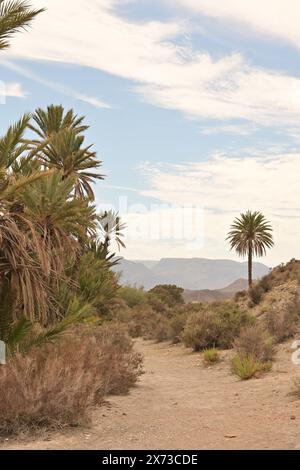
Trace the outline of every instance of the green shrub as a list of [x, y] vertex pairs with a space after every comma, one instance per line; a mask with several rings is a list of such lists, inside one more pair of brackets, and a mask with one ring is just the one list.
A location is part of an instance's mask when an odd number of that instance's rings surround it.
[[147, 304], [150, 305], [153, 310], [160, 313], [166, 313], [169, 309], [168, 305], [162, 300], [162, 297], [157, 294], [153, 292], [148, 292], [147, 295]]
[[184, 291], [185, 290], [175, 285], [158, 285], [149, 291], [149, 295], [153, 294], [159, 297], [161, 301], [169, 307], [171, 308], [184, 303], [184, 300], [182, 295]]
[[203, 355], [203, 360], [205, 364], [210, 365], [216, 364], [216, 363], [220, 361], [220, 356], [219, 351], [215, 348], [212, 348], [204, 350]]
[[147, 302], [147, 294], [144, 290], [143, 288], [138, 288], [126, 286], [124, 286], [119, 289], [118, 296], [131, 308], [137, 306], [137, 305], [146, 304]]
[[265, 362], [261, 361], [252, 356], [244, 356], [236, 355], [232, 360], [232, 370], [233, 374], [237, 376], [242, 380], [248, 380], [254, 377], [258, 377], [264, 373], [270, 371], [273, 363]]
[[272, 338], [268, 332], [260, 325], [252, 325], [242, 329], [239, 337], [235, 340], [234, 345], [237, 352], [239, 356], [247, 357], [252, 357], [260, 361], [271, 361], [273, 358], [275, 353]]
[[217, 320], [218, 332], [218, 336], [216, 344], [219, 348], [225, 349], [232, 348], [234, 340], [240, 333], [242, 327], [253, 324], [256, 319], [245, 311], [240, 309], [234, 303], [224, 302], [220, 304], [216, 304], [215, 309], [215, 313]]

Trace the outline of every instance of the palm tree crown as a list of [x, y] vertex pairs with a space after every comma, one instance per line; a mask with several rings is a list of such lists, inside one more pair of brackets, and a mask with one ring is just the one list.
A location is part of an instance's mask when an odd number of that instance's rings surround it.
[[10, 46], [9, 39], [17, 32], [28, 27], [33, 19], [40, 13], [45, 9], [39, 9], [37, 10], [31, 9], [31, 5], [27, 1], [17, 0], [0, 0], [0, 50], [6, 49]]
[[248, 256], [249, 285], [252, 285], [252, 264], [253, 256], [261, 257], [266, 254], [267, 249], [272, 248], [274, 245], [272, 233], [273, 230], [270, 224], [265, 218], [263, 214], [257, 211], [254, 212], [248, 211], [245, 213], [240, 215], [240, 217], [235, 219], [232, 225], [229, 233], [227, 239], [229, 241], [231, 249], [235, 249], [240, 256]]

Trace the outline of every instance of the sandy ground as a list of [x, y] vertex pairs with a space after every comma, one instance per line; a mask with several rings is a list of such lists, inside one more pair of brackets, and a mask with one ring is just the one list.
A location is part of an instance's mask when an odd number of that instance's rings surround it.
[[224, 353], [222, 362], [214, 367], [206, 368], [202, 364], [200, 355], [192, 353], [181, 346], [159, 345], [148, 342], [137, 341], [137, 347], [145, 356], [145, 372], [138, 386], [127, 396], [110, 398], [108, 405], [93, 411], [93, 425], [88, 429], [78, 429], [65, 431], [40, 440], [30, 441], [5, 441], [0, 444], [2, 449], [182, 449], [300, 449], [300, 401], [296, 401], [288, 396], [294, 378], [300, 377], [300, 366], [292, 365], [291, 354], [287, 346], [279, 351], [273, 371], [264, 377], [246, 382], [241, 382], [231, 375], [228, 354]]

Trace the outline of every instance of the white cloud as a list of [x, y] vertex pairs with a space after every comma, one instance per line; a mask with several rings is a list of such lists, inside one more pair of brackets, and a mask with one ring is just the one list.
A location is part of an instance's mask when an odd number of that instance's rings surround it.
[[200, 14], [232, 21], [240, 24], [247, 25], [253, 30], [267, 35], [285, 40], [300, 48], [300, 31], [299, 27], [300, 5], [299, 0], [253, 0], [249, 1], [235, 0], [175, 0], [176, 3], [184, 6]]
[[[135, 91], [152, 104], [180, 111], [193, 118], [208, 119], [216, 119], [222, 121], [240, 119], [267, 126], [291, 126], [300, 119], [300, 79], [283, 74], [250, 66], [240, 54], [233, 54], [214, 61], [206, 51], [196, 50], [189, 46], [180, 46], [176, 41], [176, 37], [190, 32], [190, 25], [186, 22], [161, 22], [157, 21], [135, 22], [120, 17], [117, 12], [118, 1], [106, 0], [73, 0], [71, 10], [68, 3], [60, 0], [51, 0], [47, 6], [47, 11], [36, 20], [31, 32], [16, 36], [9, 54], [28, 59], [57, 61], [95, 68], [131, 80], [135, 83]], [[215, 5], [224, 3], [210, 0], [199, 4], [206, 5], [206, 12], [213, 11], [209, 6], [209, 2]], [[238, 12], [243, 10], [238, 5], [245, 2], [225, 2], [236, 7]], [[272, 1], [273, 16], [279, 19], [279, 14], [275, 13]], [[35, 0], [33, 4], [40, 5], [40, 1]]]
[[8, 83], [4, 83], [4, 92], [6, 97], [13, 97], [20, 98], [24, 98], [29, 94], [23, 89], [22, 84], [21, 84], [17, 82], [6, 82]]
[[[272, 265], [300, 256], [300, 247], [299, 243], [300, 231], [300, 188], [299, 184], [300, 154], [288, 154], [275, 157], [229, 158], [223, 155], [216, 156], [208, 161], [183, 165], [169, 165], [158, 168], [147, 164], [142, 171], [148, 176], [150, 189], [142, 192], [143, 196], [153, 197], [164, 204], [175, 204], [179, 205], [190, 204], [204, 208], [205, 213], [204, 222], [205, 227], [203, 248], [199, 247], [198, 256], [217, 258], [231, 258], [235, 256], [229, 252], [225, 238], [233, 218], [241, 212], [249, 209], [262, 211], [271, 222], [274, 228], [275, 247], [266, 258], [266, 262]], [[191, 256], [186, 248], [186, 243], [182, 243], [177, 246], [171, 243], [170, 249], [177, 252], [177, 256]], [[164, 256], [165, 247], [161, 243], [160, 247], [155, 247], [156, 251], [160, 256]], [[150, 253], [153, 247], [149, 247]]]
[[[68, 86], [63, 85], [63, 84], [45, 79], [36, 74], [32, 72], [26, 68], [9, 61], [1, 60], [0, 65], [10, 69], [27, 78], [35, 82], [43, 85], [50, 89], [54, 90], [59, 93], [73, 98], [80, 101], [87, 103], [95, 107], [100, 108], [111, 108], [108, 104], [96, 97], [90, 96], [77, 91]], [[22, 91], [18, 86], [17, 90]]]

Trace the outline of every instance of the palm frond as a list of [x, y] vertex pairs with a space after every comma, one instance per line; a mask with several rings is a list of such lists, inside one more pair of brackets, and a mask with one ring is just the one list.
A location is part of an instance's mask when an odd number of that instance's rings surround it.
[[43, 12], [45, 10], [43, 8], [39, 9], [32, 9], [30, 3], [26, 1], [14, 0], [0, 0], [0, 49], [2, 50], [7, 49], [10, 45], [10, 40], [12, 36], [16, 33], [29, 27], [31, 23], [37, 15]]

